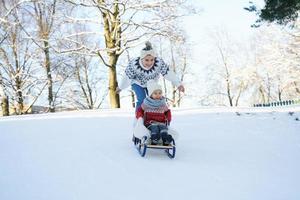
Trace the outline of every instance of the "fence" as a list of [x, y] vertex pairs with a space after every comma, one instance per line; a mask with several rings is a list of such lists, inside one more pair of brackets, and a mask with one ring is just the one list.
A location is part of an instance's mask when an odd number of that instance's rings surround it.
[[255, 104], [252, 106], [257, 107], [269, 107], [282, 106], [295, 105], [300, 104], [300, 100], [287, 100], [285, 101], [279, 101], [267, 103]]

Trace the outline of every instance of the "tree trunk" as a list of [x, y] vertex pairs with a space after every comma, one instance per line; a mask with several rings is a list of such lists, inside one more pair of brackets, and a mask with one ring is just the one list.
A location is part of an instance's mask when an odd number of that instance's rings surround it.
[[[174, 86], [171, 88], [173, 89], [172, 92], [172, 98], [173, 104], [172, 102], [172, 107], [176, 107], [176, 87]], [[178, 93], [180, 93], [179, 91]]]
[[75, 73], [81, 89], [83, 93], [85, 99], [88, 107], [90, 109], [92, 109], [91, 106], [87, 93], [84, 87], [84, 84], [82, 82], [80, 72], [79, 64], [76, 62], [75, 66], [76, 70]]
[[235, 101], [235, 106], [237, 107], [238, 106], [240, 97], [242, 93], [245, 88], [244, 84], [245, 86], [244, 82], [242, 82], [239, 87], [239, 89], [238, 94]]
[[120, 108], [120, 102], [119, 95], [116, 91], [117, 85], [117, 80], [116, 65], [118, 58], [119, 57], [115, 54], [109, 54], [109, 66], [110, 64], [109, 71], [109, 92], [110, 102], [111, 108]]
[[5, 92], [5, 88], [4, 90], [5, 87], [3, 81], [1, 71], [0, 73], [0, 96], [2, 96], [1, 101], [2, 115], [5, 116], [9, 116], [9, 99]]
[[[184, 58], [183, 66], [182, 73], [180, 81], [181, 79], [181, 83], [182, 82], [184, 78], [185, 73], [187, 68], [187, 57], [185, 53]], [[181, 103], [181, 99], [182, 97], [180, 92], [178, 92], [178, 96], [177, 107], [180, 107]]]
[[51, 112], [55, 112], [53, 92], [53, 82], [51, 72], [50, 54], [49, 49], [49, 44], [47, 39], [45, 42], [44, 40], [44, 45], [45, 63], [45, 67], [47, 75], [48, 94], [49, 111]]
[[224, 78], [225, 78], [226, 85], [227, 95], [229, 102], [229, 103], [232, 108], [233, 104], [233, 99], [231, 93], [230, 77], [230, 73], [227, 65], [227, 62], [223, 53], [222, 47], [221, 49], [219, 46], [219, 51], [221, 55], [225, 70], [225, 74], [226, 73]]
[[300, 94], [300, 90], [298, 86], [297, 87], [297, 82], [295, 80], [293, 83], [295, 87], [295, 91], [299, 94]]
[[181, 97], [182, 99], [180, 92], [178, 92], [178, 96], [177, 107], [180, 107], [181, 103]]
[[17, 101], [16, 114], [23, 114], [23, 107], [24, 109], [23, 101], [24, 103], [22, 92], [22, 81], [20, 76], [21, 72], [18, 53], [17, 46], [18, 48], [17, 41], [17, 32], [15, 32], [13, 36], [13, 51], [15, 62], [16, 74], [14, 74], [15, 88], [16, 95]]
[[266, 103], [266, 100], [264, 90], [262, 84], [259, 88], [259, 92], [262, 99], [262, 103]]
[[[111, 12], [106, 11], [108, 10], [102, 10], [102, 15], [104, 27], [104, 31], [105, 43], [108, 50], [107, 54], [109, 58], [108, 64], [109, 70], [109, 92], [110, 104], [111, 108], [120, 108], [120, 100], [119, 95], [116, 91], [117, 85], [117, 79], [116, 66], [119, 56], [118, 52], [116, 52], [120, 49], [121, 45], [121, 33], [122, 33], [120, 24], [119, 7], [119, 1], [115, 0], [113, 4], [113, 11]], [[100, 5], [104, 5], [106, 3], [105, 0], [98, 0], [98, 4]]]
[[[176, 65], [175, 61], [174, 54], [173, 46], [171, 41], [170, 39], [170, 43], [171, 57], [172, 65], [172, 69], [176, 75]], [[172, 107], [176, 107], [176, 87], [173, 86], [172, 97], [172, 102], [173, 100]]]
[[3, 116], [9, 116], [9, 98], [7, 96], [3, 96], [5, 97], [2, 97], [1, 101], [2, 113]]
[[17, 105], [16, 109], [17, 113], [15, 114], [23, 114], [24, 104], [22, 93], [21, 86], [22, 83], [19, 77], [17, 76], [15, 81], [16, 87], [16, 91]]
[[228, 76], [226, 80], [227, 90], [227, 94], [229, 102], [231, 107], [233, 106], [233, 100], [231, 95], [230, 84]]
[[53, 81], [51, 73], [50, 51], [49, 44], [49, 39], [54, 19], [54, 16], [56, 8], [56, 0], [52, 0], [54, 1], [50, 3], [50, 5], [42, 1], [35, 1], [33, 2], [34, 6], [35, 16], [34, 16], [37, 21], [39, 36], [39, 40], [40, 38], [42, 42], [43, 40], [43, 45], [42, 49], [44, 53], [45, 57], [44, 65], [46, 73], [47, 78], [48, 96], [48, 100], [49, 112], [55, 112], [55, 108], [54, 101], [55, 97], [53, 94]]
[[278, 90], [278, 99], [281, 103], [282, 99], [282, 92], [279, 88]]
[[271, 99], [272, 99], [271, 94], [272, 81], [268, 73], [267, 74], [267, 86], [266, 84], [267, 92], [267, 99], [263, 102], [266, 103], [270, 103]]
[[90, 101], [89, 108], [91, 109], [95, 108], [94, 107], [93, 95], [91, 87], [89, 82], [89, 78], [88, 71], [87, 63], [85, 60], [84, 67], [85, 77], [85, 81], [88, 93], [89, 103]]

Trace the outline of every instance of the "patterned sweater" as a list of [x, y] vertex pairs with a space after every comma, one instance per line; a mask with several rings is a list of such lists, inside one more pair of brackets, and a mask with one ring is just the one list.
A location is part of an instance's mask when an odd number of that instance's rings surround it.
[[118, 87], [122, 90], [135, 83], [143, 87], [146, 87], [146, 85], [149, 80], [158, 80], [160, 76], [161, 75], [168, 80], [172, 82], [173, 85], [178, 86], [182, 83], [181, 82], [180, 80], [176, 75], [162, 59], [157, 57], [155, 59], [154, 64], [150, 69], [146, 69], [143, 65], [140, 58], [138, 57], [129, 62], [129, 64], [125, 70], [125, 73]]

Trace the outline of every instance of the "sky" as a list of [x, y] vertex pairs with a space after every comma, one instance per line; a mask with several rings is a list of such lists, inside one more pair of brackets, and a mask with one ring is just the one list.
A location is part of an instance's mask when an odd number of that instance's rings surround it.
[[[193, 46], [194, 58], [198, 64], [206, 61], [200, 60], [206, 58], [206, 54], [212, 45], [210, 39], [209, 33], [216, 29], [224, 29], [231, 35], [238, 40], [247, 42], [251, 36], [256, 30], [250, 26], [256, 21], [257, 17], [258, 16], [243, 9], [249, 5], [249, 0], [228, 0], [224, 1], [210, 0], [194, 0], [195, 4], [198, 8], [202, 10], [199, 15], [195, 15], [184, 18], [183, 24], [189, 39], [194, 45]], [[264, 5], [264, 0], [257, 0], [253, 2], [257, 5]]]

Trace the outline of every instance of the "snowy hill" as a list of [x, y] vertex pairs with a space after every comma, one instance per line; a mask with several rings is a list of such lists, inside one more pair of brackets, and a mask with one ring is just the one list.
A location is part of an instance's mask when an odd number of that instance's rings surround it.
[[231, 200], [300, 200], [300, 122], [295, 119], [300, 118], [300, 107], [290, 107], [282, 109], [261, 108], [251, 109], [204, 109], [174, 110], [172, 125], [180, 134], [177, 144], [177, 153], [175, 159], [169, 159], [162, 151], [154, 150], [149, 150], [144, 158], [140, 157], [131, 140], [132, 118], [132, 110], [87, 111], [0, 118], [0, 200], [118, 200], [122, 199], [139, 200], [167, 199], [178, 200], [186, 199], [193, 200], [218, 200], [222, 199]]

